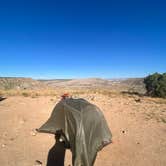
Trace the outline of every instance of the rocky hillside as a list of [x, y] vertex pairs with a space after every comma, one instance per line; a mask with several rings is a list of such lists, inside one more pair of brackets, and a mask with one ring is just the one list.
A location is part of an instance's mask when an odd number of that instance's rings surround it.
[[24, 78], [6, 77], [0, 77], [0, 89], [6, 90], [13, 89], [33, 89], [52, 88], [58, 88], [56, 87], [63, 88], [65, 87], [70, 88], [107, 88], [111, 90], [120, 91], [128, 91], [133, 92], [145, 93], [145, 89], [143, 81], [143, 78], [139, 78], [121, 79], [107, 79], [95, 78], [75, 79], [63, 79], [43, 80], [35, 80], [31, 78]]
[[18, 89], [36, 89], [45, 88], [46, 86], [45, 84], [39, 81], [35, 80], [31, 78], [25, 78], [9, 77], [0, 77], [0, 89], [5, 90], [16, 89], [20, 90]]
[[127, 78], [129, 79], [124, 79], [119, 81], [119, 87], [123, 87], [124, 89], [126, 86], [126, 90], [130, 92], [131, 92], [145, 93], [146, 92], [145, 87], [145, 85], [143, 81], [145, 80], [142, 78]]

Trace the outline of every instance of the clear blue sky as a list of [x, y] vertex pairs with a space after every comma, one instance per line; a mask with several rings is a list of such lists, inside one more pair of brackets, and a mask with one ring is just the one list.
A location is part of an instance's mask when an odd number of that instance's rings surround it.
[[164, 0], [100, 0], [40, 0], [0, 0], [0, 76], [21, 76], [37, 78], [66, 78], [97, 77], [110, 78], [117, 77], [141, 77], [154, 72], [166, 72], [166, 1]]

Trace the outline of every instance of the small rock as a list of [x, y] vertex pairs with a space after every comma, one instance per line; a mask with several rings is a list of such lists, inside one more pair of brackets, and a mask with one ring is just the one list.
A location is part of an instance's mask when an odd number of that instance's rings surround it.
[[14, 141], [16, 139], [12, 137], [11, 139], [10, 137], [10, 141]]
[[1, 147], [4, 148], [6, 147], [6, 144], [2, 144]]
[[22, 118], [19, 122], [20, 124], [24, 124], [25, 122], [24, 118], [23, 120]]
[[134, 102], [141, 102], [141, 100], [142, 99], [138, 98], [133, 99], [136, 101]]
[[50, 138], [52, 138], [52, 136], [50, 135], [47, 136]]
[[7, 137], [7, 132], [4, 132], [2, 135], [2, 137], [5, 137], [3, 138]]
[[42, 166], [42, 162], [38, 160], [36, 160], [34, 166]]
[[51, 97], [50, 101], [54, 101], [53, 97], [52, 99]]
[[125, 134], [127, 132], [125, 130], [121, 130], [123, 131], [121, 132]]
[[89, 98], [91, 99], [89, 100], [94, 101], [95, 97], [93, 96]]
[[33, 136], [36, 136], [37, 135], [37, 131], [34, 129], [29, 133]]

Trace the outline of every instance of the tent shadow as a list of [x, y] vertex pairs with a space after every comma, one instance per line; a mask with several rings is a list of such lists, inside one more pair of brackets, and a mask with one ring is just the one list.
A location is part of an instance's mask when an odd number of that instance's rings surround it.
[[61, 142], [58, 140], [56, 140], [56, 142], [53, 147], [49, 150], [47, 160], [47, 165], [45, 166], [64, 166], [64, 162], [66, 149], [64, 143], [65, 142]]
[[8, 98], [0, 96], [0, 101], [2, 101]]

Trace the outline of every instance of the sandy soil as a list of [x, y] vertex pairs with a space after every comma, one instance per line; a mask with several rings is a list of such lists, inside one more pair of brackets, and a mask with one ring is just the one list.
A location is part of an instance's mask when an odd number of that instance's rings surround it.
[[[93, 103], [98, 105], [102, 110], [108, 123], [113, 135], [113, 144], [109, 145], [99, 152], [94, 166], [165, 166], [166, 164], [166, 101], [157, 99], [145, 98], [141, 98], [141, 101], [135, 101], [135, 97], [129, 96], [105, 96], [93, 94], [89, 96], [84, 95], [80, 96], [86, 98]], [[52, 135], [46, 134], [36, 134], [33, 129], [40, 127], [48, 118], [54, 106], [58, 102], [59, 98], [55, 97], [40, 97], [36, 98], [26, 97], [10, 97], [7, 99], [0, 102], [0, 166], [34, 166], [37, 159], [46, 165], [47, 155], [48, 151], [54, 143], [54, 139]], [[65, 165], [68, 166], [71, 162], [71, 155], [70, 151], [67, 151]]]

